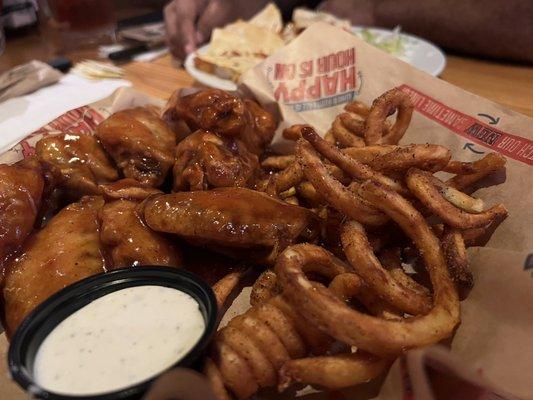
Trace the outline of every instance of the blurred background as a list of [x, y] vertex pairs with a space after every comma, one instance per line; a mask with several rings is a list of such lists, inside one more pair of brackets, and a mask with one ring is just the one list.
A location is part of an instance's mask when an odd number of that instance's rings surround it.
[[[0, 0], [0, 73], [34, 59], [46, 62], [64, 72], [81, 62], [86, 63], [76, 70], [94, 78], [130, 77], [132, 73], [143, 74], [143, 80], [150, 80], [145, 68], [131, 66], [138, 62], [155, 62], [165, 66], [164, 75], [182, 85], [204, 85], [233, 90], [240, 74], [294, 38], [305, 28], [316, 21], [330, 23], [355, 34], [369, 43], [423, 70], [468, 90], [512, 107], [516, 110], [532, 115], [531, 107], [533, 48], [533, 0], [487, 0], [483, 1], [431, 0], [420, 2], [409, 0], [280, 0], [270, 3], [264, 0]], [[152, 81], [151, 86], [159, 96], [166, 96], [165, 84]], [[110, 68], [96, 65], [93, 61], [105, 62]], [[169, 69], [184, 72], [174, 76]], [[227, 68], [230, 64], [238, 67]]]

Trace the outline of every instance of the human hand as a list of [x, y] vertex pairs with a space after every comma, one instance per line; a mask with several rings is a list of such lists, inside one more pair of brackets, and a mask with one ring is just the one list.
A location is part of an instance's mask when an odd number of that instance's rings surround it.
[[167, 44], [170, 50], [175, 57], [182, 59], [189, 53], [195, 50], [198, 43], [201, 42], [197, 36], [196, 23], [208, 4], [208, 0], [173, 0], [164, 7], [164, 13]]
[[184, 59], [186, 55], [196, 50], [198, 45], [208, 40], [211, 34], [212, 29], [225, 25], [239, 18], [246, 19], [250, 18], [258, 11], [267, 4], [267, 0], [172, 0], [164, 9], [167, 43], [173, 55], [178, 58]]

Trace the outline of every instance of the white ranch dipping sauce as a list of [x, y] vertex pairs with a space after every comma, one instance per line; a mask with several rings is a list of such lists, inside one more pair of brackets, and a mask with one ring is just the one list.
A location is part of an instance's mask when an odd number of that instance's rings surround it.
[[166, 369], [179, 360], [196, 344], [205, 330], [205, 322], [197, 301], [187, 294], [179, 290], [167, 287], [146, 285], [127, 288], [108, 294], [95, 300], [66, 318], [46, 337], [38, 350], [34, 365], [34, 376], [37, 384], [48, 391], [62, 394], [79, 395], [100, 394], [125, 388], [141, 382], [154, 376]]

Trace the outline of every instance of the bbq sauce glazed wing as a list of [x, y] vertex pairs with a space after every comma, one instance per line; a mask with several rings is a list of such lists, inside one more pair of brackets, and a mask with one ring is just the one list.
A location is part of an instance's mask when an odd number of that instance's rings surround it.
[[0, 164], [0, 278], [2, 274], [2, 264], [23, 242], [33, 228], [40, 207], [44, 185], [44, 181], [42, 169], [38, 161], [34, 158], [29, 158], [12, 165]]
[[105, 271], [104, 259], [100, 247], [97, 213], [104, 203], [103, 198], [99, 197], [84, 197], [79, 202], [71, 204], [63, 209], [41, 230], [31, 235], [25, 243], [19, 257], [13, 260], [7, 265], [4, 282], [3, 294], [4, 298], [5, 326], [7, 334], [11, 335], [26, 315], [47, 298], [68, 285], [84, 278]]
[[112, 157], [126, 178], [133, 178], [142, 183], [157, 187], [162, 184], [174, 161], [174, 147], [176, 142], [175, 135], [161, 119], [151, 110], [143, 108], [134, 108], [117, 112], [102, 122], [96, 129], [96, 135], [100, 140], [105, 149]]
[[277, 124], [276, 118], [251, 100], [243, 100], [224, 91], [216, 89], [207, 89], [185, 96], [181, 96], [179, 91], [175, 92], [169, 100], [163, 113], [163, 118], [172, 126], [180, 126], [180, 122], [184, 122], [191, 132], [201, 129], [211, 131], [226, 137], [238, 137], [246, 146], [248, 150], [259, 156], [273, 138]]
[[218, 187], [252, 187], [259, 169], [258, 157], [249, 151], [245, 145], [238, 139], [229, 137], [223, 137], [211, 132], [198, 130], [181, 141], [176, 148], [176, 160], [173, 170], [174, 182], [173, 191], [194, 190], [205, 190]]
[[224, 91], [217, 89], [207, 89], [185, 96], [181, 96], [179, 90], [172, 95], [167, 104], [163, 113], [163, 119], [171, 121], [180, 119], [183, 120], [192, 131], [199, 129], [211, 130], [225, 136], [238, 136], [250, 121], [250, 117], [242, 100]]
[[[108, 254], [108, 269], [113, 269], [132, 266], [147, 265], [181, 266], [182, 258], [178, 247], [170, 242], [165, 236], [150, 229], [144, 222], [141, 217], [142, 208], [140, 207], [142, 184], [135, 192], [130, 181], [130, 191], [120, 187], [113, 193], [113, 187], [107, 187], [104, 193], [116, 199], [108, 203], [100, 210], [98, 215], [101, 223], [100, 236], [101, 243], [105, 246]], [[130, 197], [134, 194], [137, 201], [133, 201], [126, 198], [118, 198], [121, 194]], [[146, 191], [144, 195], [148, 196], [153, 193]]]
[[97, 184], [118, 180], [118, 172], [97, 139], [93, 135], [64, 133], [59, 135], [47, 136], [38, 141], [36, 145], [36, 153], [42, 163], [48, 166], [54, 174], [59, 177], [59, 184], [71, 197], [78, 198], [84, 195], [98, 194]]
[[279, 252], [290, 244], [299, 240], [313, 241], [318, 232], [318, 218], [309, 210], [280, 201], [260, 192], [242, 188], [221, 188], [208, 191], [182, 192], [149, 198], [145, 203], [144, 216], [147, 225], [155, 231], [171, 233], [195, 245], [199, 245], [237, 257], [269, 263], [273, 261]]

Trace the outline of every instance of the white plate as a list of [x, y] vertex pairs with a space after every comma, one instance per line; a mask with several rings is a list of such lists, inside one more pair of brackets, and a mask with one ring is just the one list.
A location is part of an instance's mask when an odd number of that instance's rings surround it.
[[[404, 54], [396, 56], [400, 59], [408, 63], [414, 67], [434, 76], [439, 76], [445, 68], [446, 62], [445, 55], [442, 50], [432, 43], [426, 40], [413, 35], [401, 32], [400, 35], [405, 48]], [[396, 34], [392, 30], [370, 27], [366, 29], [379, 38]], [[355, 34], [366, 28], [355, 26], [351, 28]]]
[[[227, 79], [223, 79], [215, 75], [204, 72], [198, 69], [194, 64], [194, 60], [196, 53], [190, 53], [187, 57], [185, 61], [184, 66], [187, 72], [192, 76], [199, 82], [205, 85], [210, 87], [228, 91], [234, 91], [237, 89], [237, 85], [232, 81]], [[209, 45], [210, 44], [206, 44], [198, 49], [197, 53], [202, 54], [208, 51]]]
[[[435, 45], [425, 40], [410, 34], [400, 33], [405, 49], [405, 53], [397, 57], [417, 68], [434, 76], [440, 75], [445, 68], [446, 62], [444, 53]], [[194, 64], [195, 53], [191, 53], [187, 57], [184, 65], [187, 72], [199, 82], [207, 86], [229, 91], [236, 90], [237, 86], [233, 81], [216, 76], [202, 71], [196, 68]], [[370, 32], [378, 37], [384, 37], [395, 34], [390, 30], [379, 28], [367, 28]], [[199, 47], [197, 52], [201, 54], [207, 51], [209, 44]], [[355, 34], [365, 28], [353, 26], [352, 30]]]

